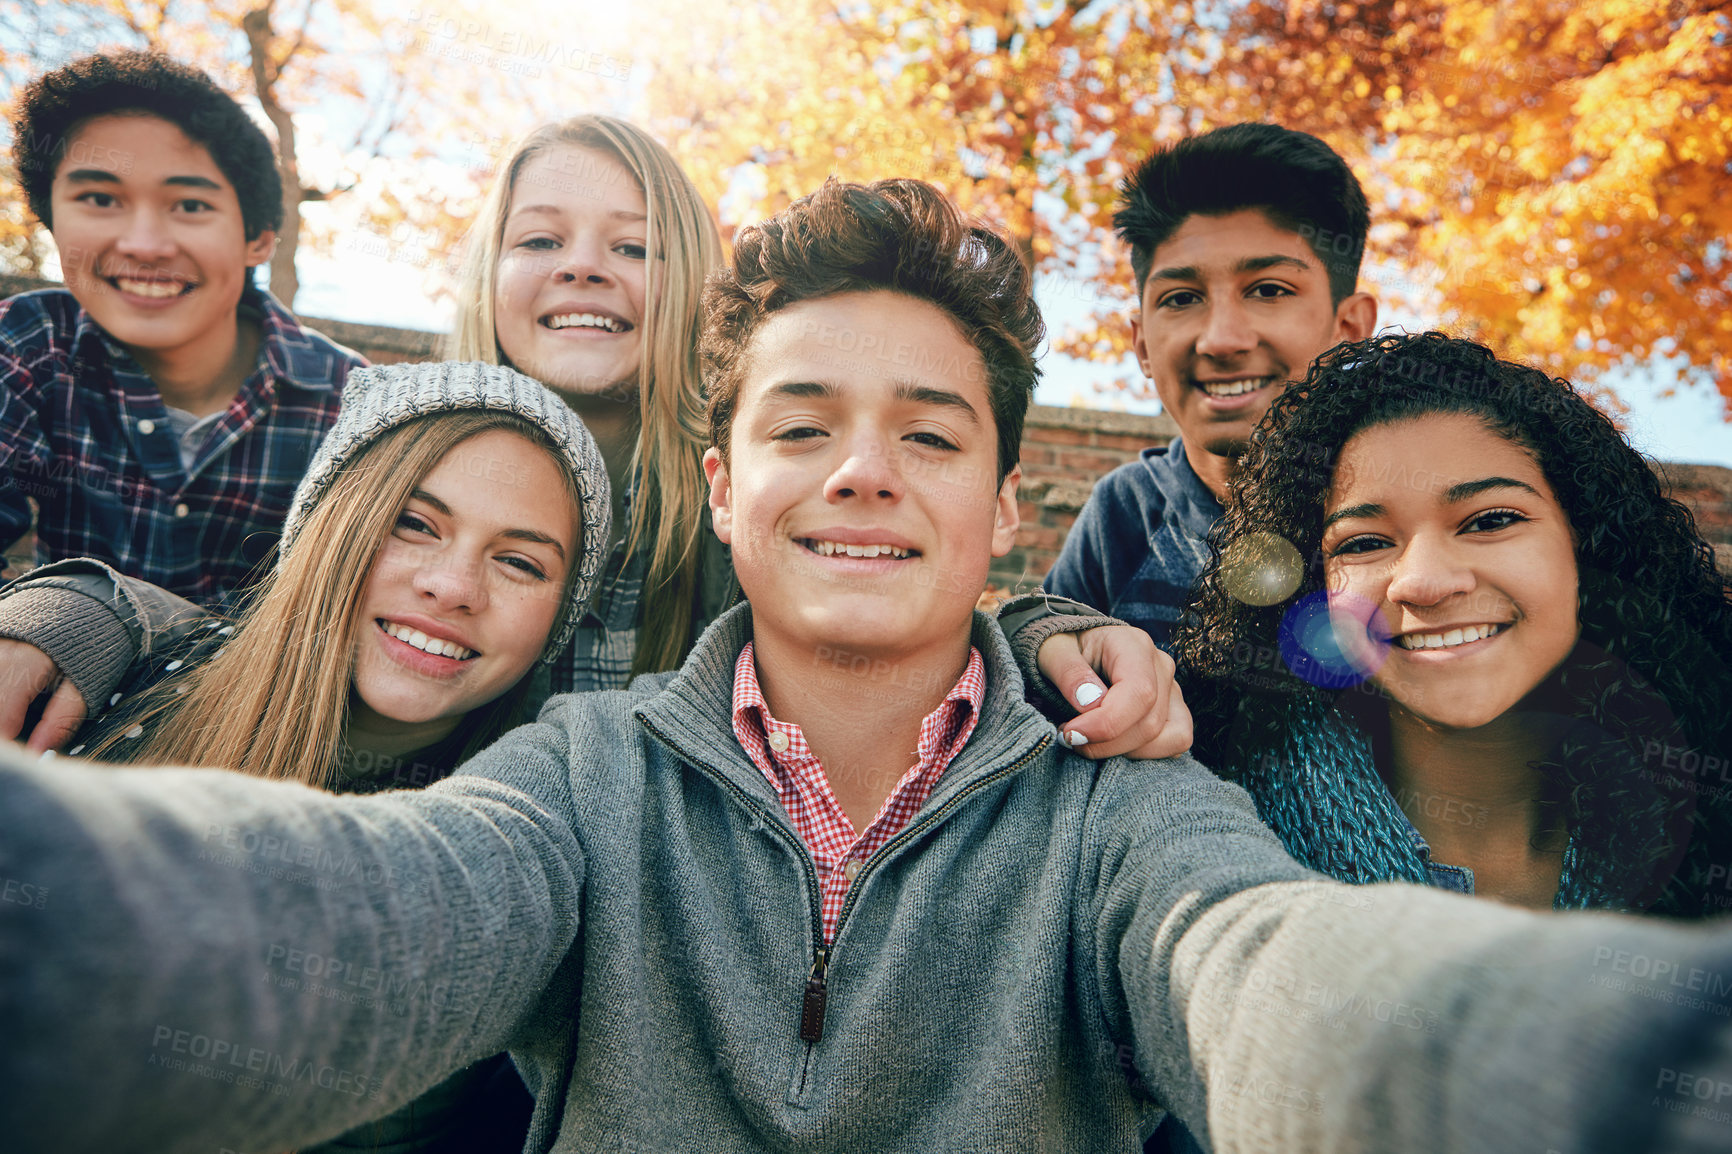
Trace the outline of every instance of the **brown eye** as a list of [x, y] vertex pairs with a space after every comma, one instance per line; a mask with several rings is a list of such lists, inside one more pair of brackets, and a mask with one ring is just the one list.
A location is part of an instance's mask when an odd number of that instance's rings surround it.
[[1479, 513], [1469, 520], [1465, 527], [1468, 531], [1483, 532], [1491, 532], [1516, 524], [1525, 522], [1529, 519], [1513, 509], [1498, 509]]

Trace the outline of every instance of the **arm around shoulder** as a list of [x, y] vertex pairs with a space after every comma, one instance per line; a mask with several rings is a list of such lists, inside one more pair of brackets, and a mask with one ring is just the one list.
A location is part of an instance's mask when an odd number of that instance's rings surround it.
[[41, 650], [77, 688], [90, 713], [102, 707], [132, 662], [139, 656], [175, 638], [205, 617], [205, 611], [191, 602], [92, 559], [70, 559], [34, 569], [29, 575], [0, 590], [0, 638], [17, 640]]

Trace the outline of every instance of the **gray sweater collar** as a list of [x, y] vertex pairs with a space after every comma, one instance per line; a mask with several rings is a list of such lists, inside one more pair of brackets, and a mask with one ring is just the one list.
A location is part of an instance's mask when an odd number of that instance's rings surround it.
[[[740, 747], [732, 729], [733, 670], [739, 654], [752, 634], [751, 605], [742, 602], [716, 620], [699, 640], [683, 666], [659, 693], [635, 709], [636, 715], [652, 734], [684, 761], [709, 768], [755, 796], [776, 805], [773, 788]], [[1006, 639], [991, 618], [977, 611], [974, 615], [971, 643], [981, 651], [986, 670], [986, 687], [981, 719], [968, 743], [949, 766], [927, 805], [933, 807], [980, 778], [1027, 761], [1055, 736], [1053, 726], [1023, 697], [1023, 683]]]

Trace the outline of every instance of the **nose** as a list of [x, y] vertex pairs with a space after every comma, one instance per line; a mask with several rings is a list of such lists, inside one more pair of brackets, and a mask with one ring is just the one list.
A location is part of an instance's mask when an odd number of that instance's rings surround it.
[[114, 244], [116, 251], [127, 258], [141, 262], [148, 262], [166, 260], [174, 255], [177, 247], [162, 216], [151, 207], [140, 206], [132, 212], [123, 231]]
[[1474, 586], [1473, 572], [1450, 541], [1440, 535], [1425, 533], [1411, 538], [1392, 562], [1392, 570], [1386, 592], [1388, 602], [1423, 607], [1438, 605], [1451, 596], [1468, 593]]
[[1215, 360], [1229, 361], [1253, 351], [1257, 347], [1258, 339], [1243, 303], [1236, 296], [1218, 300], [1211, 298], [1204, 321], [1203, 328], [1196, 341], [1196, 351], [1200, 356]]
[[835, 502], [853, 498], [866, 498], [892, 501], [900, 498], [904, 488], [904, 479], [883, 438], [862, 433], [848, 440], [843, 447], [846, 455], [827, 480], [825, 494], [828, 501]]
[[486, 583], [483, 577], [482, 559], [461, 554], [454, 550], [447, 550], [434, 557], [427, 558], [414, 571], [412, 587], [420, 600], [441, 611], [450, 612], [464, 611], [473, 613], [485, 608], [487, 601]]
[[578, 235], [561, 252], [553, 272], [555, 279], [566, 283], [609, 284], [613, 278], [606, 265], [605, 258], [605, 243], [596, 235]]

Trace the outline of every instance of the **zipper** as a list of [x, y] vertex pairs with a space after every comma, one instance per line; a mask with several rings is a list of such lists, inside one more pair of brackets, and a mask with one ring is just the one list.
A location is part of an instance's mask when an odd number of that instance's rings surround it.
[[[822, 889], [810, 851], [794, 831], [781, 824], [786, 815], [769, 809], [728, 778], [711, 767], [690, 759], [647, 719], [639, 715], [638, 720], [669, 752], [683, 763], [694, 765], [724, 787], [747, 810], [758, 815], [769, 829], [793, 851], [808, 881], [808, 891], [815, 899], [810, 903], [811, 925], [817, 955], [825, 955], [822, 915]], [[814, 972], [822, 988], [822, 967], [815, 963]]]
[[827, 992], [825, 973], [827, 962], [828, 949], [820, 943], [817, 949], [813, 968], [806, 983], [803, 999], [800, 1032], [801, 1039], [808, 1043], [816, 1043], [822, 1039]]
[[[802, 994], [799, 1039], [806, 1044], [806, 1066], [813, 1046], [822, 1039], [827, 999], [827, 969], [834, 948], [825, 944], [822, 916], [822, 889], [810, 851], [794, 832], [781, 825], [777, 816], [724, 775], [683, 755], [648, 719], [638, 715], [638, 720], [675, 757], [702, 770], [729, 791], [742, 805], [766, 818], [766, 826], [795, 850], [816, 900], [811, 905], [814, 952], [814, 961]], [[1016, 772], [1040, 755], [1052, 742], [1048, 733], [1017, 761], [970, 784], [937, 809], [913, 821], [870, 856], [850, 884], [836, 922], [837, 940], [863, 886], [859, 883], [878, 862], [934, 824], [972, 794]], [[801, 1090], [805, 1086], [803, 1065]]]

